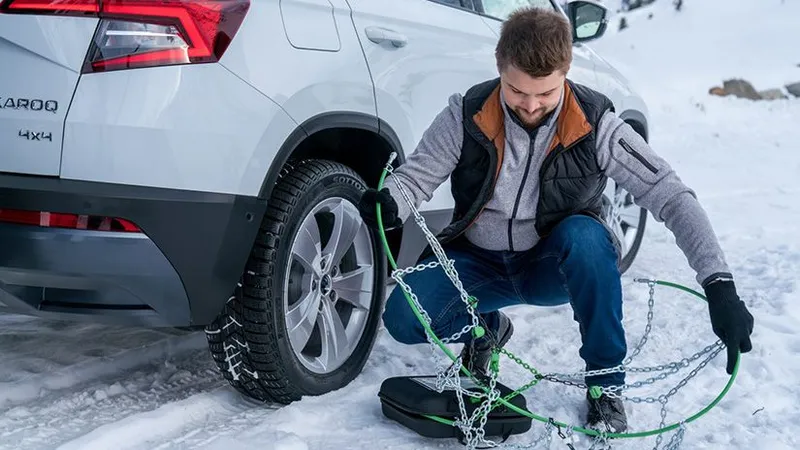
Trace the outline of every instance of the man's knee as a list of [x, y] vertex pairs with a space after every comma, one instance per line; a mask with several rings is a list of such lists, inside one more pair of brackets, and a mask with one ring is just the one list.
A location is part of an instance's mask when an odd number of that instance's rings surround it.
[[385, 327], [392, 338], [401, 343], [406, 344], [416, 344], [426, 342], [426, 338], [424, 328], [414, 313], [406, 298], [402, 288], [398, 285], [394, 289], [388, 299], [382, 316]]
[[616, 261], [619, 255], [616, 239], [607, 226], [595, 218], [584, 215], [572, 215], [563, 220], [553, 229], [550, 238], [558, 240], [563, 251], [574, 258], [584, 259], [588, 262], [596, 263], [598, 259], [606, 256]]

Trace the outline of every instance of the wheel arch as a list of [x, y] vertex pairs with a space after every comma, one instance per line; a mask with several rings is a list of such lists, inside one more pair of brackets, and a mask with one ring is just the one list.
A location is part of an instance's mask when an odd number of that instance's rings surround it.
[[626, 110], [619, 114], [620, 118], [631, 126], [638, 134], [642, 136], [645, 141], [649, 143], [649, 134], [647, 118], [645, 116], [642, 112], [635, 110]]
[[[396, 152], [397, 156], [392, 165], [396, 168], [406, 160], [401, 141], [391, 125], [376, 116], [358, 112], [346, 111], [336, 111], [318, 114], [306, 120], [293, 130], [278, 151], [265, 177], [259, 192], [259, 198], [266, 201], [271, 197], [274, 186], [284, 173], [292, 166], [292, 162], [307, 159], [325, 159], [341, 163], [351, 168], [362, 177], [369, 186], [376, 187], [386, 162], [391, 152]], [[386, 238], [393, 255], [399, 255], [403, 227], [386, 232]]]
[[[392, 166], [396, 167], [405, 161], [405, 156], [400, 139], [389, 124], [377, 117], [359, 112], [338, 111], [319, 114], [308, 119], [294, 129], [277, 152], [260, 188], [259, 197], [265, 200], [269, 198], [276, 183], [289, 162], [309, 158], [322, 158], [344, 163], [353, 169], [372, 186], [376, 186], [380, 171], [392, 151], [398, 154]], [[347, 151], [347, 146], [354, 143], [365, 142], [369, 144], [377, 144], [375, 148], [357, 148]], [[370, 158], [354, 158], [368, 152], [374, 152]]]

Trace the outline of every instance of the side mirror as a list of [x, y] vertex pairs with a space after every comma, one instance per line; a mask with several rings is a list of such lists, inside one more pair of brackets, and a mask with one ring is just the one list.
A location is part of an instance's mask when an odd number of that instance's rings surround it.
[[567, 13], [573, 28], [573, 42], [584, 42], [594, 40], [600, 38], [606, 31], [608, 22], [606, 17], [608, 10], [603, 4], [595, 0], [573, 0], [568, 2], [567, 7]]

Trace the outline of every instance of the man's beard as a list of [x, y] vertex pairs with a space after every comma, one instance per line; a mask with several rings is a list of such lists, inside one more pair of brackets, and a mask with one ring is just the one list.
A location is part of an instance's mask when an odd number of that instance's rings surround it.
[[520, 109], [516, 110], [517, 115], [521, 122], [527, 127], [531, 128], [539, 125], [541, 121], [547, 114], [550, 110], [547, 106], [536, 109], [533, 114], [531, 114], [524, 110]]

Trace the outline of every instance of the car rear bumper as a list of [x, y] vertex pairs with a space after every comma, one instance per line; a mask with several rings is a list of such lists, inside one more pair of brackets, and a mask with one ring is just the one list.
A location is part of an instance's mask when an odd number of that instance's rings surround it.
[[206, 325], [215, 317], [232, 293], [241, 275], [266, 206], [265, 202], [253, 197], [66, 180], [53, 178], [0, 174], [0, 209], [10, 209], [106, 216], [126, 219], [138, 225], [142, 233], [83, 230], [0, 223], [0, 302], [7, 311], [57, 318], [83, 319], [98, 322], [153, 326], [185, 326]]

